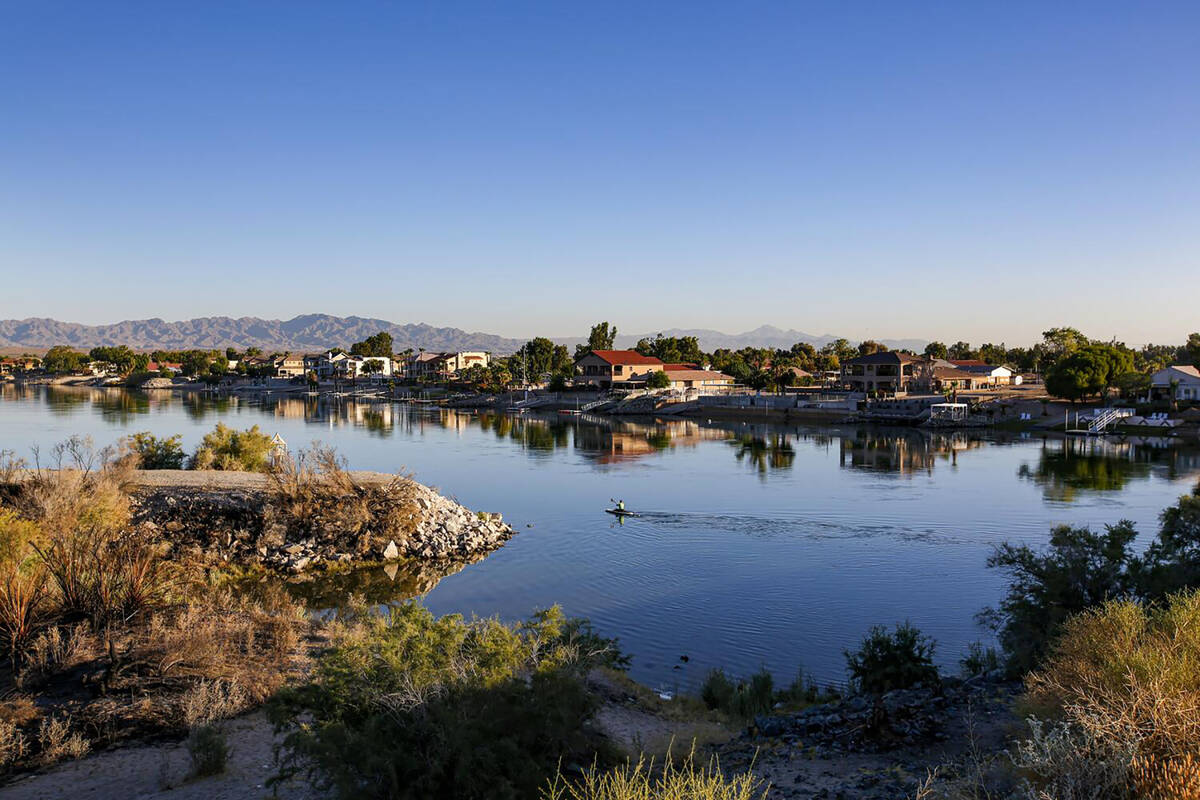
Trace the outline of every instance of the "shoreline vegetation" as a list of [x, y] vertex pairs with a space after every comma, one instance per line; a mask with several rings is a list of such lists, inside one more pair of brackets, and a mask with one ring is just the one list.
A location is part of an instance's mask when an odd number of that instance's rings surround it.
[[[766, 670], [744, 677], [713, 669], [694, 695], [662, 697], [627, 678], [620, 642], [553, 607], [519, 622], [435, 616], [415, 601], [387, 601], [350, 590], [335, 603], [309, 600], [269, 573], [305, 572], [319, 566], [337, 573], [356, 560], [421, 561], [430, 541], [421, 528], [430, 513], [462, 521], [406, 475], [358, 479], [331, 451], [319, 447], [293, 456], [262, 448], [261, 432], [218, 429], [189, 458], [172, 440], [137, 434], [116, 451], [94, 452], [84, 439], [68, 440], [30, 468], [9, 454], [0, 468], [0, 768], [18, 793], [41, 779], [21, 777], [111, 748], [184, 741], [188, 771], [162, 780], [199, 786], [225, 773], [232, 758], [228, 722], [264, 709], [272, 726], [254, 729], [280, 747], [267, 777], [288, 796], [395, 798], [446, 796], [592, 800], [795, 797], [1052, 800], [1085, 797], [1160, 800], [1200, 797], [1200, 490], [1162, 512], [1159, 532], [1139, 556], [1132, 524], [1119, 521], [1100, 534], [1084, 528], [1056, 528], [1046, 549], [1003, 544], [990, 562], [1011, 579], [1003, 601], [981, 615], [1003, 649], [974, 645], [961, 657], [962, 675], [942, 675], [934, 664], [935, 642], [908, 621], [874, 628], [846, 656], [848, 686], [834, 691], [801, 678], [782, 688]], [[190, 461], [220, 470], [138, 469]], [[497, 518], [463, 512], [481, 526], [502, 525]], [[321, 549], [333, 541], [346, 561]]]

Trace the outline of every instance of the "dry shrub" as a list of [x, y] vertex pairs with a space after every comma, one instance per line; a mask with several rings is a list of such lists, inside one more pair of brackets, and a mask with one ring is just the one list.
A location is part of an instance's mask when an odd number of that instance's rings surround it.
[[360, 555], [393, 541], [401, 542], [414, 533], [422, 515], [416, 501], [418, 489], [408, 475], [398, 474], [385, 483], [365, 485], [355, 481], [334, 449], [315, 443], [312, 449], [279, 457], [270, 473], [272, 488], [265, 516], [267, 526], [284, 529], [287, 539], [310, 537], [341, 542], [355, 541]]
[[542, 800], [765, 800], [770, 788], [748, 771], [727, 777], [720, 769], [715, 759], [704, 765], [696, 765], [694, 749], [681, 764], [674, 764], [669, 754], [658, 769], [653, 761], [640, 758], [637, 762], [606, 770], [594, 766], [584, 771], [582, 778], [576, 781], [566, 779], [559, 773], [541, 793]]
[[80, 627], [65, 629], [56, 625], [44, 630], [31, 640], [24, 652], [25, 667], [40, 675], [48, 675], [70, 664], [79, 653], [81, 641], [86, 637], [85, 631]]
[[219, 729], [211, 725], [201, 725], [192, 729], [188, 737], [187, 745], [192, 764], [191, 777], [197, 778], [220, 774], [225, 771], [229, 750], [226, 738]]
[[250, 704], [249, 698], [236, 680], [202, 680], [184, 693], [180, 700], [180, 710], [183, 723], [189, 727], [207, 724], [232, 717], [246, 710]]
[[1132, 768], [1132, 780], [1136, 796], [1145, 800], [1200, 800], [1200, 759], [1189, 753], [1181, 758], [1161, 759], [1151, 755], [1134, 758]]
[[282, 684], [306, 623], [302, 608], [283, 597], [270, 602], [254, 602], [223, 591], [214, 591], [209, 594], [195, 597], [187, 604], [159, 611], [135, 634], [127, 659], [132, 663], [144, 667], [148, 677], [173, 685], [193, 686], [196, 681], [218, 681], [239, 687], [224, 694], [225, 707], [234, 702], [246, 705], [263, 701]]
[[129, 490], [136, 475], [136, 458], [115, 458], [112, 449], [95, 451], [89, 438], [73, 437], [53, 447], [48, 464], [43, 464], [39, 453], [35, 458], [35, 468], [29, 472], [16, 499], [16, 509], [24, 519], [35, 521], [48, 537], [77, 528], [86, 528], [107, 531], [121, 530], [128, 525], [130, 514]]
[[1164, 606], [1145, 607], [1132, 602], [1112, 602], [1068, 620], [1043, 669], [1028, 676], [1026, 704], [1038, 715], [1051, 721], [1047, 726], [1034, 719], [1032, 738], [1018, 746], [1016, 764], [1033, 774], [1033, 787], [1058, 787], [1049, 797], [1127, 796], [1140, 762], [1144, 779], [1152, 782], [1158, 770], [1188, 764], [1200, 747], [1200, 591], [1172, 596]]
[[67, 758], [77, 759], [86, 754], [90, 748], [88, 740], [78, 732], [72, 732], [70, 715], [62, 717], [50, 717], [42, 720], [38, 733], [38, 741], [42, 763], [49, 765]]
[[16, 724], [0, 719], [0, 773], [4, 773], [10, 770], [25, 755], [28, 743], [24, 734]]

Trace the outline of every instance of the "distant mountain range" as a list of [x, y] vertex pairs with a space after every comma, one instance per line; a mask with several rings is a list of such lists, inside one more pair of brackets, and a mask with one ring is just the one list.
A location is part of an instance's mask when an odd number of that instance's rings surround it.
[[[702, 350], [710, 352], [716, 349], [738, 349], [749, 347], [789, 348], [797, 342], [807, 342], [819, 348], [841, 337], [829, 334], [818, 335], [795, 330], [786, 330], [765, 324], [751, 331], [738, 334], [729, 334], [710, 329], [667, 329], [660, 332], [664, 336], [671, 337], [694, 336], [698, 338]], [[892, 349], [912, 349], [919, 352], [927, 345], [927, 340], [905, 339], [885, 340], [880, 341]], [[633, 347], [640, 338], [651, 337], [658, 334], [645, 334], [641, 336], [617, 336], [616, 345], [622, 347]], [[854, 345], [858, 340], [851, 340]]]
[[[42, 350], [61, 344], [83, 349], [124, 344], [138, 350], [203, 348], [208, 349], [257, 347], [266, 351], [315, 351], [334, 346], [346, 347], [382, 330], [392, 334], [395, 350], [424, 348], [433, 351], [485, 350], [503, 355], [517, 350], [525, 340], [422, 324], [400, 324], [381, 319], [310, 314], [284, 321], [247, 317], [207, 317], [171, 322], [160, 319], [130, 320], [107, 325], [86, 325], [45, 318], [0, 321], [0, 348]], [[820, 347], [838, 338], [830, 334], [816, 335], [767, 325], [745, 333], [729, 334], [709, 329], [663, 329], [662, 336], [696, 336], [705, 352], [721, 348], [763, 347], [786, 348], [801, 340]], [[921, 351], [927, 343], [922, 339], [881, 340], [892, 349], [905, 348]], [[616, 347], [633, 347], [639, 339], [657, 334], [618, 335]], [[586, 341], [586, 337], [553, 337], [557, 342], [573, 345]]]
[[515, 351], [524, 341], [482, 333], [474, 333], [455, 328], [440, 328], [422, 324], [399, 324], [380, 319], [309, 314], [284, 321], [247, 317], [208, 317], [172, 322], [156, 319], [123, 321], [114, 324], [93, 326], [41, 318], [0, 321], [0, 347], [42, 349], [57, 345], [68, 345], [79, 348], [125, 345], [138, 350], [199, 348], [208, 349], [257, 347], [267, 351], [315, 351], [334, 346], [346, 346], [382, 331], [390, 332], [397, 352], [408, 348], [446, 351], [481, 350], [503, 353]]

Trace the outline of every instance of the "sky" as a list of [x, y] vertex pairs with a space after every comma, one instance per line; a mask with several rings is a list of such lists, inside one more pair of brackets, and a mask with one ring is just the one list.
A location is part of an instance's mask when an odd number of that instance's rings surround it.
[[844, 336], [1033, 343], [1049, 326], [1072, 325], [1097, 338], [1178, 343], [1200, 324], [1200, 2], [854, 2], [469, 2], [0, 0], [0, 318], [48, 317], [94, 324], [150, 317], [360, 315], [523, 337], [581, 335], [600, 318], [631, 334], [681, 327], [743, 331], [765, 324]]

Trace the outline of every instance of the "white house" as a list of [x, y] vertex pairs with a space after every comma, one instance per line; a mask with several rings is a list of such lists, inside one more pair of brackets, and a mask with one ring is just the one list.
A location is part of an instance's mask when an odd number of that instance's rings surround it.
[[1200, 401], [1200, 369], [1190, 365], [1172, 365], [1156, 372], [1151, 377], [1151, 393], [1153, 397], [1161, 399], [1170, 399], [1173, 384], [1175, 389], [1175, 400]]
[[[345, 379], [365, 377], [380, 378], [387, 378], [393, 376], [395, 366], [392, 358], [379, 356], [357, 356], [342, 352], [337, 353], [327, 352], [315, 360], [315, 371], [320, 379]], [[368, 361], [380, 362], [380, 370], [368, 373], [364, 367]]]

